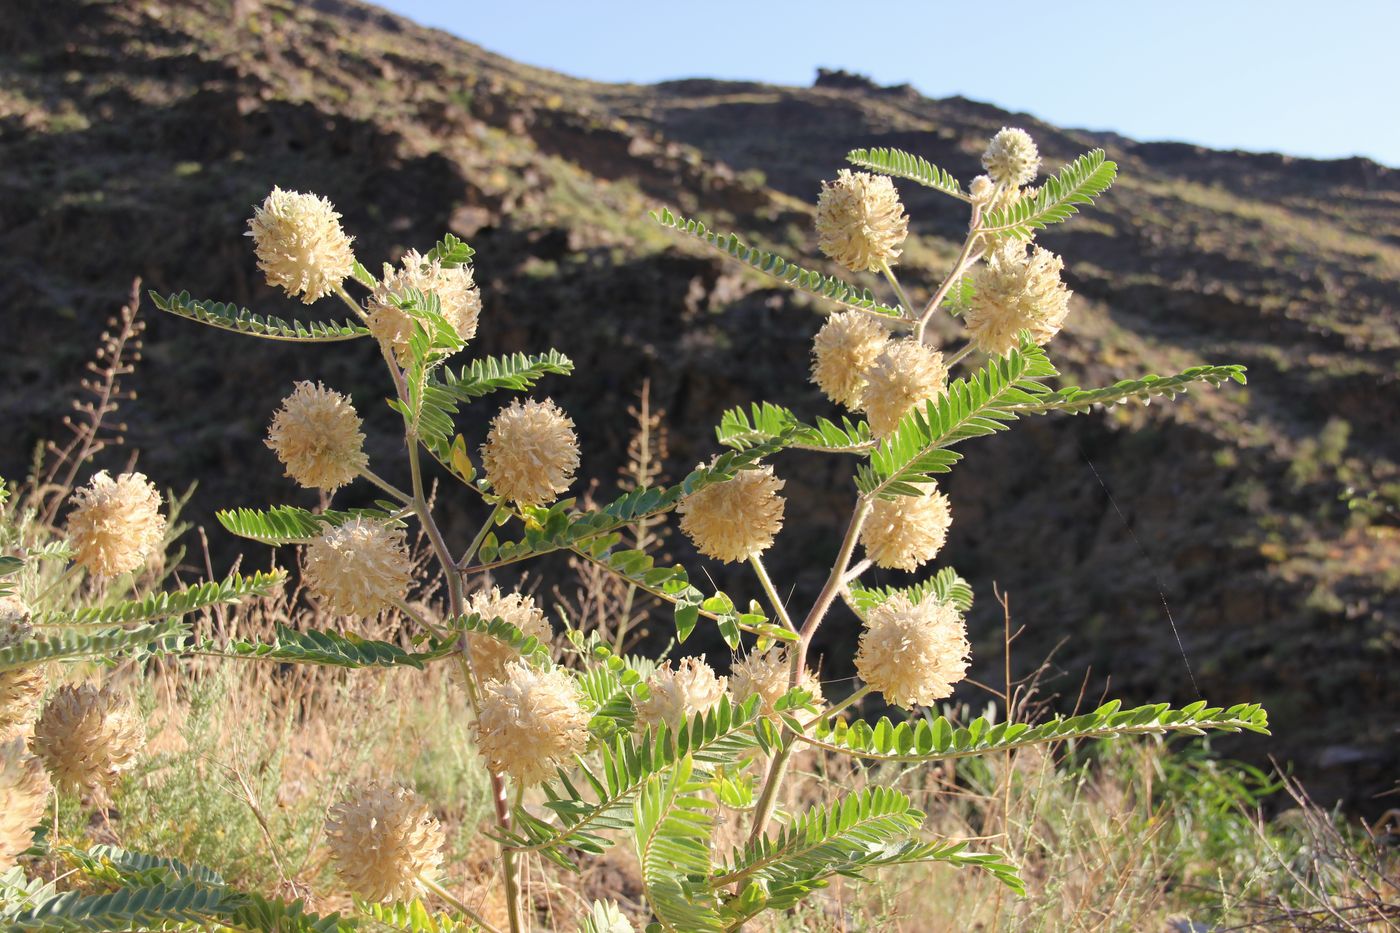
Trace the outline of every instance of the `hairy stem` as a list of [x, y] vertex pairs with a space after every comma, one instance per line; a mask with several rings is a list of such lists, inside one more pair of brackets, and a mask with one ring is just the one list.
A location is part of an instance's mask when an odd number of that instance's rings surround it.
[[750, 556], [750, 563], [766, 595], [783, 625], [789, 630], [795, 632], [796, 628], [792, 621], [763, 564], [760, 555], [756, 553]]
[[412, 496], [394, 486], [366, 467], [360, 469], [359, 474], [395, 498], [406, 504], [411, 504], [413, 500]]
[[436, 895], [454, 908], [470, 918], [475, 924], [488, 933], [502, 933], [499, 929], [487, 921], [476, 911], [448, 891], [437, 882], [425, 876], [421, 876], [417, 879], [420, 886], [427, 891]]
[[970, 219], [968, 236], [952, 269], [932, 296], [916, 323], [913, 337], [922, 343], [928, 323], [952, 287], [961, 277], [966, 269], [980, 257], [985, 250], [974, 251], [979, 239], [978, 235], [981, 221], [981, 206], [974, 203]]
[[891, 285], [897, 297], [903, 315], [909, 320], [914, 320], [914, 312], [912, 304], [895, 274], [887, 262], [881, 262], [881, 271]]
[[459, 570], [465, 570], [477, 553], [485, 539], [495, 525], [499, 516], [506, 507], [503, 499], [497, 502], [484, 523], [456, 565]]

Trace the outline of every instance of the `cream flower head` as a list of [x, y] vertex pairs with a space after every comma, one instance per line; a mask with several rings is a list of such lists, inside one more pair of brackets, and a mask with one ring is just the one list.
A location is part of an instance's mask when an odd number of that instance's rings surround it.
[[929, 596], [915, 606], [904, 594], [895, 594], [871, 611], [855, 659], [857, 671], [867, 684], [882, 693], [890, 703], [910, 708], [916, 705], [929, 705], [952, 694], [953, 685], [965, 678], [970, 650], [963, 619], [954, 604], [940, 602]]
[[[736, 702], [743, 703], [755, 696], [761, 697], [760, 714], [775, 719], [779, 713], [773, 706], [790, 691], [790, 663], [786, 652], [781, 650], [770, 650], [761, 654], [749, 654], [731, 665], [728, 683]], [[811, 693], [819, 705], [823, 703], [821, 685], [810, 669], [805, 669], [799, 685]]]
[[547, 505], [569, 486], [579, 465], [579, 446], [572, 421], [548, 398], [542, 402], [531, 399], [524, 402], [516, 400], [497, 414], [481, 452], [484, 472], [494, 491], [503, 498], [519, 504], [535, 506]]
[[[498, 617], [513, 625], [525, 635], [534, 637], [543, 643], [548, 643], [553, 635], [550, 623], [531, 597], [517, 592], [503, 594], [494, 586], [491, 590], [474, 592], [468, 601], [467, 612], [476, 614], [488, 622]], [[472, 669], [481, 682], [498, 680], [505, 676], [506, 668], [509, 663], [520, 659], [518, 652], [509, 645], [486, 634], [470, 633], [468, 638]]]
[[569, 675], [559, 668], [538, 672], [520, 661], [509, 663], [502, 679], [484, 684], [476, 726], [477, 746], [493, 772], [509, 775], [518, 785], [529, 786], [548, 780], [558, 768], [586, 749], [590, 716], [581, 706], [575, 686]]
[[36, 724], [30, 742], [33, 752], [42, 760], [58, 790], [68, 793], [102, 796], [115, 785], [121, 774], [134, 766], [145, 739], [144, 723], [131, 700], [108, 684], [99, 689], [88, 682], [78, 686], [62, 685], [50, 698]]
[[302, 380], [283, 401], [270, 424], [266, 444], [286, 467], [286, 475], [304, 487], [332, 491], [353, 481], [369, 463], [363, 447], [365, 437], [361, 430], [362, 423], [349, 397], [318, 384]]
[[854, 272], [878, 272], [885, 265], [893, 265], [900, 254], [900, 247], [908, 233], [908, 221], [893, 183], [889, 177], [842, 169], [835, 182], [824, 182], [816, 210], [816, 227], [821, 251], [841, 265]]
[[889, 342], [889, 332], [878, 322], [862, 312], [851, 311], [832, 314], [814, 338], [812, 373], [813, 382], [833, 401], [852, 409], [859, 409], [866, 384], [865, 374]]
[[330, 528], [306, 547], [303, 575], [308, 587], [332, 613], [364, 617], [370, 616], [392, 605], [406, 594], [412, 580], [411, 561], [405, 542], [405, 531], [384, 523], [362, 518], [355, 518]]
[[883, 438], [894, 432], [903, 417], [915, 407], [946, 392], [948, 375], [941, 353], [910, 337], [889, 343], [866, 374], [867, 386], [864, 393], [863, 404], [873, 435]]
[[41, 761], [28, 754], [21, 738], [0, 742], [0, 875], [16, 865], [17, 857], [32, 845], [33, 828], [42, 820], [51, 788]]
[[1040, 166], [1040, 157], [1036, 145], [1028, 133], [1021, 129], [1003, 127], [992, 139], [982, 158], [982, 164], [994, 182], [1008, 186], [1019, 186], [1027, 184], [1035, 178]]
[[268, 283], [309, 304], [335, 291], [352, 271], [355, 260], [349, 238], [339, 224], [340, 217], [329, 200], [310, 194], [304, 194], [275, 187], [249, 221], [248, 235], [253, 238], [259, 267], [266, 275]]
[[417, 878], [435, 875], [443, 859], [444, 831], [430, 809], [411, 789], [394, 784], [372, 782], [353, 791], [348, 798], [330, 808], [326, 828], [326, 838], [337, 874], [351, 891], [373, 902], [412, 900], [418, 893]]
[[945, 543], [951, 520], [950, 506], [947, 498], [932, 485], [928, 485], [920, 496], [899, 496], [892, 500], [880, 499], [875, 502], [861, 532], [861, 540], [867, 555], [877, 566], [888, 569], [912, 570], [932, 559]]
[[105, 470], [94, 475], [89, 485], [76, 491], [73, 496], [73, 506], [67, 521], [67, 538], [73, 549], [75, 562], [97, 577], [110, 577], [141, 568], [149, 556], [162, 545], [166, 529], [166, 518], [160, 513], [161, 495], [142, 473], [123, 473], [114, 480]]
[[768, 549], [783, 526], [785, 499], [779, 494], [785, 483], [775, 475], [770, 466], [739, 471], [733, 479], [704, 487], [686, 496], [679, 504], [678, 511], [682, 514], [681, 529], [704, 555], [727, 562], [743, 561]]
[[[29, 665], [0, 672], [0, 744], [22, 735], [38, 711], [46, 686], [46, 677], [42, 665]], [[32, 629], [29, 623], [29, 613], [22, 600], [13, 595], [0, 596], [0, 648], [12, 647], [32, 638]]]
[[702, 659], [686, 657], [674, 670], [667, 660], [646, 683], [649, 691], [647, 698], [634, 702], [637, 721], [640, 726], [655, 728], [664, 723], [674, 729], [689, 721], [695, 714], [706, 712], [718, 704], [725, 693], [727, 678], [716, 676], [714, 672]]
[[1020, 330], [1029, 330], [1036, 345], [1045, 345], [1058, 333], [1068, 315], [1071, 292], [1061, 281], [1062, 259], [1036, 245], [1028, 255], [1024, 241], [1008, 240], [995, 247], [975, 276], [976, 289], [964, 318], [970, 337], [979, 350], [994, 356], [1004, 355], [1018, 345], [1017, 337]]
[[394, 302], [406, 299], [409, 288], [436, 295], [443, 317], [463, 341], [469, 341], [476, 335], [481, 307], [481, 297], [469, 265], [445, 267], [436, 259], [427, 262], [417, 250], [409, 250], [402, 258], [399, 268], [385, 263], [381, 280], [368, 301], [367, 326], [376, 339], [391, 348], [401, 365], [409, 360], [409, 341], [413, 333], [414, 319]]

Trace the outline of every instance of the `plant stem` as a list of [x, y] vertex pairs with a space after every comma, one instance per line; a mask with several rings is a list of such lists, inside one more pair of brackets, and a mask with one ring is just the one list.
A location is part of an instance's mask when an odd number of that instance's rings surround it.
[[965, 269], [979, 258], [984, 251], [973, 252], [978, 239], [978, 232], [981, 220], [981, 206], [975, 203], [972, 208], [968, 236], [953, 268], [930, 299], [915, 325], [914, 338], [922, 343], [928, 322], [939, 307], [954, 283], [960, 279]]
[[449, 892], [438, 883], [424, 876], [420, 876], [417, 880], [424, 889], [438, 896], [456, 909], [470, 918], [478, 926], [489, 933], [502, 933], [499, 929], [487, 921], [477, 912]]
[[971, 341], [951, 357], [945, 360], [945, 368], [950, 369], [955, 365], [966, 357], [975, 349], [975, 345]]
[[[521, 924], [519, 886], [515, 866], [515, 851], [509, 846], [502, 846], [503, 874], [505, 880], [508, 916], [512, 933], [525, 929]], [[517, 785], [514, 797], [514, 807], [519, 807], [523, 794], [523, 785]]]
[[783, 625], [790, 631], [797, 631], [766, 570], [759, 554], [756, 553], [750, 556], [750, 562], [770, 602]]
[[362, 320], [366, 318], [364, 310], [359, 303], [351, 296], [347, 292], [342, 284], [336, 287], [336, 293], [355, 313]]
[[891, 285], [897, 297], [903, 314], [909, 320], [914, 320], [913, 306], [893, 271], [887, 262], [881, 262], [881, 270]]
[[840, 702], [831, 707], [823, 712], [817, 721], [825, 720], [833, 716], [861, 700], [874, 689], [868, 685], [865, 685]]
[[459, 571], [464, 571], [469, 565], [487, 536], [495, 525], [498, 517], [505, 508], [504, 499], [496, 503], [486, 520], [456, 565]]
[[760, 797], [755, 807], [755, 816], [749, 838], [750, 842], [760, 839], [764, 834], [776, 808], [778, 791], [784, 779], [795, 742], [794, 738], [785, 733], [783, 746], [771, 761]]
[[360, 470], [360, 475], [405, 504], [409, 504], [413, 502], [412, 496], [389, 483], [366, 467]]

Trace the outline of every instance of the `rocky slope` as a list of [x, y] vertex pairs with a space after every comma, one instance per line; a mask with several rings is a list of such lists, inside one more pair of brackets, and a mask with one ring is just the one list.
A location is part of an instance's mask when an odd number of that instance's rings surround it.
[[[1120, 164], [1120, 180], [1096, 210], [1046, 234], [1079, 297], [1070, 326], [1051, 349], [1069, 381], [1083, 385], [1214, 361], [1248, 364], [1251, 382], [1150, 407], [1036, 421], [967, 448], [967, 462], [944, 483], [957, 511], [947, 557], [980, 593], [971, 621], [985, 677], [1000, 669], [1001, 617], [991, 586], [1011, 594], [1018, 669], [1032, 669], [1055, 645], [1053, 690], [1096, 697], [1107, 674], [1128, 699], [1196, 698], [1164, 601], [1202, 693], [1216, 702], [1268, 702], [1277, 737], [1226, 746], [1231, 753], [1291, 757], [1323, 796], [1373, 808], [1400, 766], [1400, 471], [1400, 173], [1364, 160], [1314, 162], [1065, 130], [964, 99], [936, 100], [833, 73], [808, 89], [698, 80], [643, 86], [599, 85], [517, 65], [469, 44], [350, 0], [19, 3], [0, 34], [0, 300], [11, 350], [0, 399], [7, 434], [0, 473], [21, 476], [34, 444], [56, 425], [102, 323], [138, 274], [156, 291], [188, 290], [288, 317], [307, 314], [261, 284], [242, 230], [250, 208], [274, 183], [331, 197], [370, 267], [451, 230], [473, 243], [486, 300], [481, 351], [562, 349], [579, 363], [579, 375], [547, 386], [583, 427], [587, 472], [608, 482], [625, 449], [627, 400], [646, 377], [672, 424], [673, 475], [714, 451], [709, 429], [725, 406], [767, 397], [813, 415], [829, 408], [804, 378], [815, 319], [805, 302], [655, 228], [645, 211], [663, 203], [792, 255], [811, 255], [810, 204], [851, 147], [897, 145], [970, 179], [987, 136], [1006, 123], [1029, 129], [1052, 166], [1098, 145]], [[371, 404], [372, 347], [294, 348], [232, 338], [151, 313], [148, 351], [127, 420], [144, 469], [169, 487], [200, 480], [191, 514], [278, 498], [301, 502], [258, 442], [266, 419], [295, 374], [356, 391], [377, 432], [370, 454], [391, 462], [393, 416]], [[829, 461], [792, 459], [793, 530], [773, 552], [773, 570], [809, 593], [849, 498]], [[963, 217], [944, 200], [905, 186], [914, 227], [904, 279], [922, 291], [954, 253]], [[848, 676], [854, 636], [849, 618], [827, 631], [825, 674]], [[488, 412], [472, 412], [462, 429], [476, 443]], [[718, 581], [747, 596], [747, 581], [709, 568]], [[700, 567], [678, 540], [675, 556]]]

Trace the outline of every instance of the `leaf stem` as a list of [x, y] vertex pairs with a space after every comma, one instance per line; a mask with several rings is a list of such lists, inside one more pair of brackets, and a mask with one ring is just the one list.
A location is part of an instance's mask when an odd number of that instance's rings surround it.
[[412, 504], [413, 500], [412, 496], [394, 486], [365, 467], [359, 471], [362, 476], [378, 487], [406, 504]]
[[477, 553], [485, 539], [495, 525], [497, 519], [506, 508], [504, 500], [498, 500], [485, 521], [461, 558], [457, 561], [456, 566], [459, 571], [465, 571]]
[[798, 631], [793, 623], [762, 562], [760, 555], [756, 553], [750, 556], [750, 563], [766, 595], [783, 625], [790, 631]]
[[425, 876], [420, 876], [417, 880], [420, 886], [437, 896], [468, 917], [478, 926], [489, 933], [502, 933], [499, 929], [487, 921], [476, 911], [448, 891], [438, 883]]
[[905, 318], [910, 321], [915, 320], [913, 306], [911, 302], [887, 261], [881, 261], [881, 271], [891, 285], [896, 295], [902, 312]]

